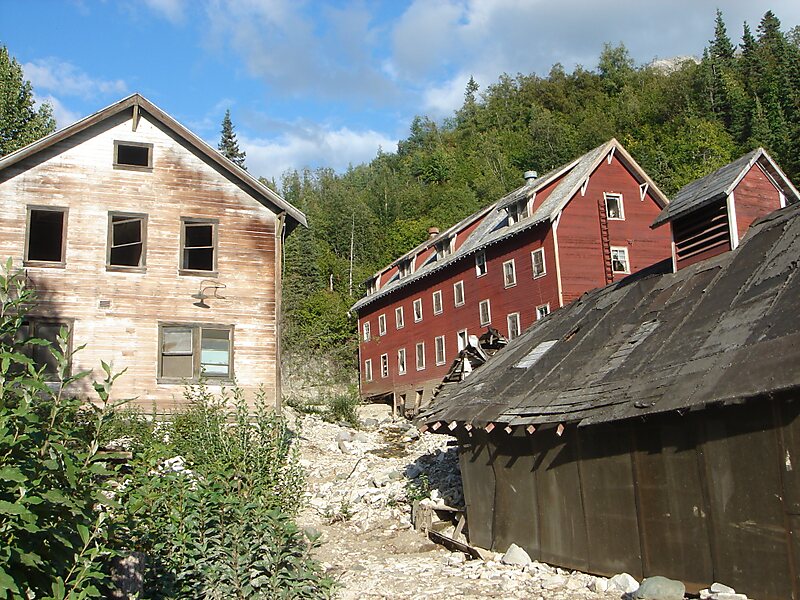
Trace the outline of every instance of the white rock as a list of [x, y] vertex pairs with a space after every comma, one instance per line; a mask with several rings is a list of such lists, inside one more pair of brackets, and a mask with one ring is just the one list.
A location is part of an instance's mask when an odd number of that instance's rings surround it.
[[550, 590], [562, 587], [566, 584], [567, 578], [561, 575], [556, 574], [548, 577], [541, 582], [542, 589]]
[[525, 550], [512, 543], [511, 545], [501, 559], [501, 563], [508, 565], [524, 566], [531, 563], [531, 559]]
[[709, 590], [712, 593], [736, 593], [734, 588], [718, 582], [714, 582], [711, 586]]
[[609, 590], [614, 591], [618, 591], [624, 593], [631, 593], [636, 591], [639, 586], [639, 582], [628, 573], [622, 573], [614, 576], [609, 580]]
[[595, 577], [591, 580], [590, 580], [587, 586], [590, 591], [597, 593], [604, 593], [608, 590], [609, 586], [609, 579], [602, 577]]
[[711, 593], [710, 600], [748, 600], [747, 596], [744, 594], [737, 593], [719, 592]]

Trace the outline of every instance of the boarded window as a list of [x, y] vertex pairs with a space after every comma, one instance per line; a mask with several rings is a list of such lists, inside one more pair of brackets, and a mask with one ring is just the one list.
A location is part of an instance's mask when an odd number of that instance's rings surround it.
[[28, 218], [28, 227], [26, 245], [26, 260], [56, 263], [64, 263], [66, 209], [30, 208]]
[[152, 168], [152, 144], [144, 143], [115, 141], [115, 156], [114, 165], [124, 167]]
[[145, 252], [146, 215], [111, 214], [109, 224], [109, 249], [108, 266], [137, 267], [144, 266]]
[[437, 365], [443, 365], [446, 361], [445, 336], [437, 336], [435, 339], [435, 352], [436, 356], [435, 359]]
[[217, 327], [194, 325], [164, 325], [160, 329], [161, 357], [159, 376], [165, 379], [198, 380], [201, 376], [211, 378], [232, 378], [232, 329], [228, 327]]
[[540, 277], [546, 274], [545, 257], [543, 248], [539, 248], [531, 253], [532, 261], [532, 265], [533, 277], [536, 278]]
[[181, 269], [187, 271], [216, 271], [216, 235], [217, 221], [182, 219], [182, 258]]

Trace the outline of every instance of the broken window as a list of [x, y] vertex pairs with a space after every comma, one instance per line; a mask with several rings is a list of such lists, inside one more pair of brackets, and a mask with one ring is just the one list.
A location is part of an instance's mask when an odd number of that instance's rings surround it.
[[423, 299], [419, 298], [414, 300], [413, 305], [414, 321], [417, 322], [421, 321], [423, 318], [422, 300]]
[[437, 365], [441, 365], [446, 362], [445, 341], [445, 336], [437, 336], [435, 339], [435, 359]]
[[[58, 337], [63, 328], [67, 342], [67, 353], [71, 352], [72, 329], [69, 323], [62, 321], [56, 321], [30, 317], [22, 323], [18, 333], [21, 342], [23, 342], [22, 353], [30, 358], [34, 363], [37, 369], [43, 371], [45, 381], [59, 381], [58, 363], [51, 349], [59, 350]], [[24, 343], [30, 339], [37, 339], [45, 341], [50, 345], [28, 344]], [[68, 368], [67, 376], [71, 370]]]
[[550, 313], [550, 304], [545, 304], [536, 307], [536, 316], [537, 320], [542, 319]]
[[624, 211], [622, 194], [614, 193], [604, 193], [607, 218], [611, 220], [624, 220]]
[[33, 261], [64, 264], [65, 258], [66, 209], [60, 208], [28, 208], [28, 226], [26, 242], [26, 261]]
[[387, 332], [386, 315], [382, 314], [378, 317], [379, 335], [382, 336], [386, 335]]
[[373, 380], [372, 365], [372, 359], [366, 359], [364, 365], [364, 377], [366, 382], [370, 382]]
[[610, 247], [611, 255], [612, 271], [615, 273], [630, 273], [630, 269], [627, 248], [617, 247]]
[[461, 306], [465, 304], [464, 286], [463, 281], [458, 281], [453, 285], [454, 291], [454, 303], [456, 307]]
[[490, 299], [484, 299], [479, 304], [479, 310], [480, 324], [483, 326], [489, 325], [491, 322]]
[[388, 377], [389, 373], [388, 354], [383, 354], [380, 356], [381, 366], [381, 377], [384, 378]]
[[451, 236], [441, 242], [440, 242], [435, 245], [437, 260], [440, 260], [452, 254], [455, 240], [455, 236]]
[[544, 249], [540, 248], [531, 252], [532, 262], [532, 266], [533, 278], [537, 278], [542, 276], [546, 274], [545, 260]]
[[416, 370], [425, 370], [425, 346], [424, 342], [420, 342], [416, 344]]
[[506, 288], [511, 287], [516, 285], [516, 280], [515, 263], [514, 259], [503, 262], [503, 267], [504, 285]]
[[399, 265], [398, 269], [400, 278], [404, 278], [412, 274], [414, 270], [414, 264], [412, 259], [407, 259], [402, 261]]
[[441, 290], [433, 291], [432, 297], [433, 305], [433, 310], [434, 314], [441, 314], [443, 311], [442, 293]]
[[371, 336], [370, 327], [370, 321], [369, 323], [368, 321], [363, 323], [363, 341], [367, 342], [370, 341]]
[[406, 352], [405, 348], [398, 349], [398, 375], [402, 375], [406, 373]]
[[148, 143], [132, 142], [114, 141], [114, 166], [123, 167], [131, 167], [143, 169], [148, 169], [152, 168], [152, 155], [153, 145]]
[[459, 352], [465, 348], [468, 344], [468, 329], [464, 329], [457, 332], [457, 345]]
[[485, 252], [481, 252], [476, 255], [475, 260], [476, 276], [481, 277], [487, 273], [487, 266]]
[[122, 214], [111, 213], [109, 221], [109, 248], [107, 260], [107, 266], [136, 267], [141, 267], [145, 265], [145, 247], [146, 215]]
[[396, 325], [396, 329], [400, 329], [404, 327], [404, 312], [403, 307], [398, 307], [395, 309]]
[[181, 270], [186, 271], [205, 271], [212, 272], [216, 270], [217, 220], [183, 219], [182, 220], [182, 249]]
[[160, 345], [161, 351], [159, 377], [166, 380], [188, 380], [197, 381], [201, 377], [228, 379], [232, 377], [232, 327], [209, 327], [197, 325], [162, 325], [160, 329]]
[[520, 318], [519, 313], [511, 313], [507, 315], [508, 339], [512, 340], [519, 336], [521, 331], [520, 322]]

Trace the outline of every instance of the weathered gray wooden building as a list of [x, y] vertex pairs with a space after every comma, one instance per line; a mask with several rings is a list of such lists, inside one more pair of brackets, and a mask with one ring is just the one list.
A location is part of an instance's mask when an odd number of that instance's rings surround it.
[[775, 600], [800, 597], [800, 271], [800, 207], [795, 203], [755, 222], [737, 249], [668, 274], [643, 273], [594, 291], [536, 324], [458, 386], [446, 390], [422, 417], [423, 427], [458, 437], [470, 542], [503, 551], [513, 542], [525, 548], [533, 559], [600, 574], [628, 572], [639, 578], [658, 574], [682, 580], [694, 591], [720, 580], [753, 597]]
[[135, 397], [140, 404], [166, 411], [183, 399], [183, 383], [197, 381], [203, 374], [213, 388], [237, 381], [251, 397], [262, 385], [270, 402], [280, 400], [278, 318], [283, 237], [306, 218], [302, 213], [142, 96], [135, 94], [0, 160], [0, 257], [23, 267], [41, 299], [28, 323], [29, 333], [52, 340], [59, 326], [68, 326], [72, 346], [88, 346], [74, 357], [73, 370], [97, 369], [102, 359], [127, 372], [116, 384], [117, 397]]

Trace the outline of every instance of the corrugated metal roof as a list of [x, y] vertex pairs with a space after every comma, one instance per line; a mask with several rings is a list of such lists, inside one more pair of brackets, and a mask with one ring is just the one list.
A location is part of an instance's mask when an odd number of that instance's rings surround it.
[[[591, 424], [750, 398], [800, 386], [800, 249], [800, 205], [790, 205], [756, 222], [737, 250], [670, 274], [640, 274], [584, 295], [581, 299], [539, 321], [458, 386], [448, 387], [420, 418], [425, 424], [454, 421], [482, 426], [492, 423], [511, 425], [536, 425], [562, 423]], [[554, 340], [529, 368], [518, 368], [521, 362], [544, 343]]]

